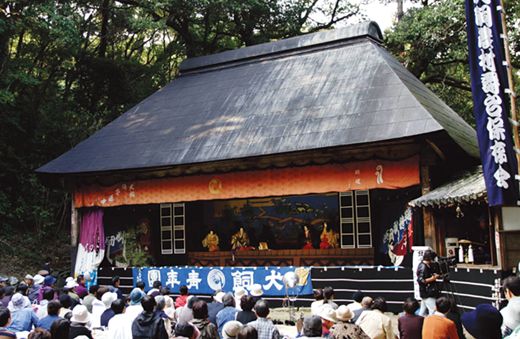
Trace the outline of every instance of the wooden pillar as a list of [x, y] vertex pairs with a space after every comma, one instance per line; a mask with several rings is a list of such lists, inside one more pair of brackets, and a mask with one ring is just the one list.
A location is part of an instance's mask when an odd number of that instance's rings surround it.
[[[435, 250], [437, 249], [437, 243], [438, 239], [432, 209], [428, 207], [423, 207], [423, 216], [424, 234], [424, 238], [425, 246], [429, 246]], [[424, 195], [431, 191], [430, 183], [429, 166], [422, 164], [420, 168], [421, 184], [421, 194]]]
[[71, 237], [70, 241], [71, 259], [71, 276], [74, 276], [75, 264], [76, 263], [77, 251], [79, 231], [79, 224], [78, 211], [75, 207], [74, 202], [74, 197], [72, 193], [71, 206]]

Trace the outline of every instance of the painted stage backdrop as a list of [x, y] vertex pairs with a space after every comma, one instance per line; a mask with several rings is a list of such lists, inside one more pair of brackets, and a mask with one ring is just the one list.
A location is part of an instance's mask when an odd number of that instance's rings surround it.
[[252, 246], [257, 247], [259, 242], [266, 242], [270, 249], [301, 249], [305, 243], [304, 226], [309, 228], [312, 243], [314, 248], [319, 248], [320, 236], [325, 222], [328, 229], [338, 233], [338, 194], [329, 194], [298, 196], [276, 197], [205, 202], [203, 206], [204, 211], [202, 232], [194, 247], [202, 251], [201, 242], [205, 235], [211, 230], [217, 233], [220, 238], [220, 250], [230, 250], [230, 237], [243, 226], [248, 235]]
[[[179, 293], [179, 286], [187, 285], [190, 294], [212, 294], [216, 291], [231, 292], [241, 286], [250, 292], [253, 285], [257, 284], [261, 285], [264, 296], [286, 296], [308, 295], [312, 294], [311, 268], [299, 267], [205, 267], [186, 266], [184, 267], [151, 267], [133, 268], [134, 287], [139, 280], [145, 283], [145, 290], [151, 289], [154, 281], [161, 281], [162, 286], [168, 287], [172, 293]], [[294, 272], [297, 278], [295, 287], [287, 286], [284, 277], [288, 272]]]

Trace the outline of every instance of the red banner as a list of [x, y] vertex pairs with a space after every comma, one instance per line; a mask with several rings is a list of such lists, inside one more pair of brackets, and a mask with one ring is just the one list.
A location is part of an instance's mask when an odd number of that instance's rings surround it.
[[88, 207], [95, 206], [108, 207], [125, 205], [165, 203], [240, 198], [246, 198], [336, 192], [382, 188], [387, 189], [397, 189], [419, 184], [419, 168], [418, 157], [415, 156], [401, 161], [382, 161], [372, 160], [341, 164], [334, 164], [236, 172], [220, 174], [186, 176], [127, 182], [107, 187], [96, 185], [80, 188], [74, 193], [75, 207]]

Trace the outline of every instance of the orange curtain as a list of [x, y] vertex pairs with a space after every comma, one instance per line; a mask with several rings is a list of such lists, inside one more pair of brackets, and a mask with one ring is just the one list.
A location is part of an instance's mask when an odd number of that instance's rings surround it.
[[343, 164], [330, 164], [318, 166], [310, 166], [236, 172], [220, 174], [186, 176], [127, 182], [107, 187], [95, 185], [80, 188], [74, 193], [75, 207], [86, 207], [95, 206], [108, 207], [124, 205], [145, 204], [153, 204], [169, 202], [186, 202], [200, 200], [206, 200], [294, 195], [373, 189], [378, 188], [397, 189], [419, 184], [419, 157], [415, 156], [401, 161], [380, 161], [374, 160], [355, 162]]

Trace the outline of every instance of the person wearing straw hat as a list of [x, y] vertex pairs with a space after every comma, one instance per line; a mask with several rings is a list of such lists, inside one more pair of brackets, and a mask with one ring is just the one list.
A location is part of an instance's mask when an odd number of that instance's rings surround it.
[[235, 305], [236, 309], [240, 311], [241, 309], [240, 303], [242, 296], [246, 295], [248, 294], [246, 289], [240, 286], [239, 286], [234, 289], [234, 291]]
[[71, 322], [69, 333], [69, 338], [75, 338], [83, 335], [91, 339], [92, 339], [91, 331], [87, 327], [88, 322], [89, 324], [90, 319], [90, 315], [87, 309], [84, 305], [76, 305], [72, 311], [72, 316], [70, 320]]
[[330, 329], [330, 333], [333, 338], [348, 338], [367, 339], [371, 338], [357, 325], [350, 323], [351, 319], [354, 317], [354, 313], [352, 311], [347, 305], [342, 305], [338, 307], [335, 313], [336, 324], [333, 325]]
[[335, 311], [332, 307], [325, 305], [321, 308], [319, 316], [322, 320], [322, 336], [325, 337], [329, 337], [330, 333], [330, 330], [335, 323], [337, 322], [336, 317], [336, 313]]
[[223, 326], [221, 338], [224, 339], [235, 339], [240, 330], [243, 326], [240, 322], [233, 320], [228, 322]]
[[263, 294], [263, 290], [261, 285], [259, 284], [253, 284], [251, 287], [250, 291], [250, 295], [252, 296], [255, 303], [259, 300], [260, 300]]

